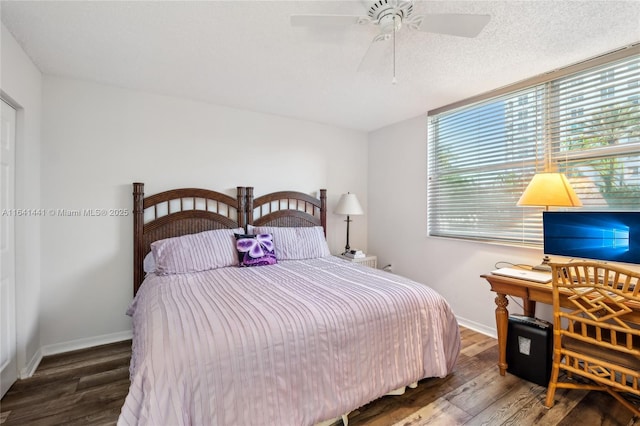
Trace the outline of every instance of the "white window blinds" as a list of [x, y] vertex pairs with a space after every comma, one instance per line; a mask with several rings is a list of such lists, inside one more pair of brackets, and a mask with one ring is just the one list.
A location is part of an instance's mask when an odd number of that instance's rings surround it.
[[557, 163], [560, 170], [572, 177], [571, 182], [582, 201], [585, 209], [593, 209], [640, 210], [640, 55], [550, 82], [549, 102], [553, 113], [549, 118], [550, 155]]
[[537, 245], [542, 243], [542, 208], [518, 207], [516, 203], [535, 172], [558, 170], [565, 173], [581, 198], [585, 209], [640, 210], [640, 55], [636, 54], [614, 61], [526, 86], [458, 108], [429, 115], [428, 156], [428, 227], [430, 235], [437, 236]]

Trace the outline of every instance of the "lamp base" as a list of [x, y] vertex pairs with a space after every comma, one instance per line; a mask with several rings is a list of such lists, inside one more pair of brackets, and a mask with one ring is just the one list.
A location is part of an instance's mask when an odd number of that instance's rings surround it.
[[547, 272], [551, 272], [553, 270], [552, 269], [549, 263], [551, 259], [548, 256], [544, 256], [544, 257], [541, 264], [532, 267], [532, 270], [537, 271]]
[[346, 241], [345, 250], [343, 254], [342, 252], [343, 255], [349, 252], [350, 251], [349, 238], [349, 225], [352, 220], [350, 218], [348, 214], [347, 217], [345, 221], [347, 223], [346, 230]]

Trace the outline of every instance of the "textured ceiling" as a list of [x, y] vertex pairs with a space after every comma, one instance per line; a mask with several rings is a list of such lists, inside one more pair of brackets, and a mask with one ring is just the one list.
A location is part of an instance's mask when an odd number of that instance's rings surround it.
[[43, 73], [74, 78], [330, 124], [342, 127], [370, 131], [426, 112], [431, 109], [640, 41], [640, 1], [415, 1], [414, 13], [478, 13], [491, 15], [491, 20], [477, 38], [471, 39], [417, 32], [402, 28], [397, 37], [397, 84], [392, 86], [392, 56], [360, 72], [356, 71], [378, 29], [368, 26], [314, 29], [291, 27], [289, 17], [293, 14], [340, 14], [365, 15], [365, 9], [361, 1], [104, 1], [1, 1], [1, 20]]

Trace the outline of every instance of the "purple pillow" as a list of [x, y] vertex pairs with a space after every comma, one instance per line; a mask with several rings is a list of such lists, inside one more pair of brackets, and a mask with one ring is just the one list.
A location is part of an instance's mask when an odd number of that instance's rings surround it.
[[262, 266], [276, 264], [277, 260], [275, 254], [275, 248], [273, 242], [273, 236], [269, 234], [245, 235], [247, 234], [235, 234], [236, 242], [236, 246], [240, 266]]

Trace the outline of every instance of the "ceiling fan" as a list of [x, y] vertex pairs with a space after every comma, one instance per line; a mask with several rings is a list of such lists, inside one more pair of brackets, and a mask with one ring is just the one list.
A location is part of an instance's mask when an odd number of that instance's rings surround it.
[[383, 42], [393, 39], [393, 51], [394, 75], [392, 81], [395, 85], [395, 35], [403, 26], [415, 31], [434, 33], [471, 38], [476, 37], [489, 22], [491, 16], [480, 14], [436, 14], [414, 15], [414, 0], [362, 0], [367, 12], [364, 16], [350, 15], [291, 15], [290, 20], [292, 26], [313, 27], [330, 27], [356, 25], [373, 25], [379, 27], [380, 31], [374, 38], [358, 69], [362, 69], [366, 59], [377, 46], [381, 46]]

